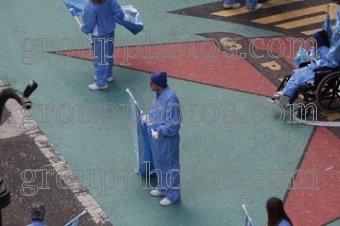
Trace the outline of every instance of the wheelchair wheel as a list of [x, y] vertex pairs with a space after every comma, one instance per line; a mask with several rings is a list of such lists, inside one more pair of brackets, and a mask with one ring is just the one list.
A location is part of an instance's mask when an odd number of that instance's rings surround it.
[[321, 110], [328, 112], [336, 112], [340, 110], [340, 72], [333, 72], [323, 78], [319, 84], [316, 91], [316, 100], [317, 104]]

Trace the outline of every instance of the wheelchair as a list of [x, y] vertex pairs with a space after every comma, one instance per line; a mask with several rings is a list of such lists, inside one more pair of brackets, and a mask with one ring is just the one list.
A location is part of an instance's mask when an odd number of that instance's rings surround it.
[[[340, 67], [333, 68], [327, 67], [321, 67], [313, 70], [315, 74], [315, 76], [313, 80], [306, 82], [303, 86], [299, 88], [291, 98], [286, 96], [282, 95], [278, 103], [285, 108], [294, 104], [300, 96], [302, 98], [303, 104], [298, 104], [297, 108], [294, 107], [294, 111], [298, 118], [302, 118], [302, 113], [304, 113], [306, 118], [307, 117], [312, 114], [315, 114], [313, 107], [309, 107], [313, 104], [316, 104], [317, 108], [325, 112], [332, 113], [336, 112], [340, 112]], [[277, 90], [278, 93], [283, 90], [292, 75], [286, 75]], [[303, 63], [299, 65], [299, 68], [307, 66], [308, 63]], [[275, 102], [275, 98], [273, 96], [271, 100]]]

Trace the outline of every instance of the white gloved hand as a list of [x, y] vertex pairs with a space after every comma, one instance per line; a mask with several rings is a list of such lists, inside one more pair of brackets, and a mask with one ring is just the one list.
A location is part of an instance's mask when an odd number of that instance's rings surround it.
[[142, 115], [141, 117], [142, 123], [147, 123], [149, 120], [149, 115]]
[[151, 129], [152, 133], [152, 137], [157, 140], [159, 137], [159, 136], [158, 132], [153, 130], [154, 129]]
[[79, 25], [80, 32], [81, 31], [83, 30], [81, 29], [83, 25]]
[[126, 14], [123, 19], [125, 21], [129, 22], [131, 20], [131, 16], [130, 16]]

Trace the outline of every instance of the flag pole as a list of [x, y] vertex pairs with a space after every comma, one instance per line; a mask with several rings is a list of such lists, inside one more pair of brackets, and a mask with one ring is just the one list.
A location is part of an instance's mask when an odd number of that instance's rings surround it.
[[132, 94], [129, 89], [126, 89], [126, 91], [129, 95], [132, 100], [136, 106], [140, 111], [141, 115], [145, 114], [143, 112], [139, 107], [137, 102]]
[[327, 12], [329, 15], [329, 3], [327, 6]]

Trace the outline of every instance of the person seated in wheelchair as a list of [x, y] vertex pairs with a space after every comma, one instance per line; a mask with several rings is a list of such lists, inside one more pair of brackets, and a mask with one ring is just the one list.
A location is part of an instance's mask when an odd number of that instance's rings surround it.
[[333, 68], [337, 66], [327, 60], [326, 57], [329, 51], [330, 42], [328, 35], [326, 31], [323, 30], [318, 32], [314, 33], [313, 38], [314, 39], [312, 45], [315, 47], [316, 53], [311, 59], [309, 63], [305, 66], [295, 70], [293, 74], [289, 79], [286, 85], [283, 90], [275, 93], [272, 100], [279, 101], [280, 105], [285, 106], [289, 103], [291, 98], [295, 95], [299, 88], [305, 85], [309, 81], [313, 80], [315, 75], [314, 69], [321, 67], [331, 67]]

